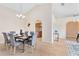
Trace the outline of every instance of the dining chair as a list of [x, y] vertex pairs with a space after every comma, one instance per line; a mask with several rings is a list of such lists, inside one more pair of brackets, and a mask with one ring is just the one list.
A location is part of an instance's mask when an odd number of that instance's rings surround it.
[[28, 32], [29, 31], [25, 32], [25, 36], [29, 38], [25, 39], [24, 44], [30, 45], [31, 47], [32, 43], [32, 38], [34, 34], [34, 32], [30, 32], [31, 36], [28, 36]]
[[34, 32], [30, 32], [31, 36], [35, 35], [34, 34]]
[[[26, 38], [24, 43], [27, 44], [28, 44], [28, 38]], [[25, 31], [25, 36], [28, 37], [28, 31]]]
[[31, 53], [33, 53], [35, 47], [36, 41], [36, 37], [34, 32], [30, 32], [31, 36], [32, 37], [27, 38], [27, 41], [26, 39], [24, 44], [27, 44], [31, 49]]
[[32, 54], [35, 48], [36, 40], [36, 36], [34, 32], [30, 32], [30, 34], [33, 36], [29, 38], [31, 39], [28, 41], [28, 45], [29, 45], [31, 49], [31, 52]]
[[4, 32], [2, 32], [5, 42], [5, 46], [9, 46], [7, 45], [10, 44], [10, 40], [8, 36], [8, 33]]
[[36, 41], [36, 35], [37, 34], [33, 33], [32, 38], [32, 47], [36, 48], [35, 47]]
[[31, 36], [32, 37], [28, 38], [28, 45], [32, 45], [33, 35], [34, 37], [34, 32], [30, 32]]
[[25, 36], [28, 36], [28, 31], [25, 31]]
[[16, 34], [16, 32], [14, 31], [10, 31], [11, 34]]
[[15, 39], [14, 35], [10, 33], [9, 32], [9, 36], [11, 41], [10, 45], [11, 47], [10, 47], [12, 51], [12, 47], [13, 49], [15, 55], [16, 52], [16, 47], [18, 47], [24, 43], [20, 42], [16, 42]]

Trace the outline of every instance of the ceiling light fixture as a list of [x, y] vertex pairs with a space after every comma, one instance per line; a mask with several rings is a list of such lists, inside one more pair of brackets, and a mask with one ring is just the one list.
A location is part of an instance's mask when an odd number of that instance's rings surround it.
[[16, 15], [17, 18], [20, 19], [24, 19], [25, 17], [25, 15], [23, 15], [23, 5], [21, 3], [19, 4], [18, 5], [19, 8], [17, 9], [19, 9], [17, 14]]

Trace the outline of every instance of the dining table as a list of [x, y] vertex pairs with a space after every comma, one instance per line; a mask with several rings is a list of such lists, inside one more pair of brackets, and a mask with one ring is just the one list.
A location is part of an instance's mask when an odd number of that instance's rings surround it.
[[15, 35], [15, 41], [18, 42], [22, 42], [23, 44], [23, 49], [22, 49], [24, 53], [25, 49], [24, 46], [25, 48], [25, 41], [28, 40], [28, 36], [22, 35]]

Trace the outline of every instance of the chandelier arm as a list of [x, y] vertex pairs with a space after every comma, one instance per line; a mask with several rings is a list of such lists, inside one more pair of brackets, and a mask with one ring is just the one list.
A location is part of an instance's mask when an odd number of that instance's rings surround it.
[[26, 17], [22, 14], [23, 12], [23, 4], [21, 3], [17, 4], [19, 5], [19, 9], [20, 9], [18, 14], [16, 16], [20, 19], [24, 19]]

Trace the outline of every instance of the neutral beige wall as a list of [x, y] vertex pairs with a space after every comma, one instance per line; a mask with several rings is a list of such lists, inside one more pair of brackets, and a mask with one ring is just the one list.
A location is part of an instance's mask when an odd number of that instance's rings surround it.
[[43, 34], [42, 32], [43, 37], [42, 35], [42, 41], [45, 42], [52, 42], [52, 5], [50, 4], [43, 4], [45, 5], [37, 6], [37, 7], [32, 9], [28, 14], [26, 12], [27, 17], [26, 20], [27, 18], [26, 23], [27, 24], [29, 22], [31, 22], [31, 26], [30, 26], [32, 31], [35, 31], [35, 24], [36, 20], [41, 20], [42, 24], [42, 28]]
[[59, 31], [60, 37], [61, 38], [65, 39], [66, 37], [66, 26], [67, 22], [72, 21], [76, 22], [77, 20], [79, 23], [79, 17], [78, 16], [76, 17], [70, 17], [60, 18], [56, 18], [55, 16], [54, 27], [53, 29], [57, 29]]
[[20, 29], [23, 29], [25, 32], [27, 29], [27, 25], [30, 21], [31, 24], [30, 29], [31, 31], [35, 31], [35, 24], [36, 20], [41, 20], [42, 22], [42, 27], [43, 35], [42, 33], [43, 37], [42, 35], [42, 41], [45, 42], [51, 42], [52, 44], [52, 5], [50, 4], [45, 4], [41, 5], [39, 7], [39, 5], [31, 10], [29, 10], [31, 11], [25, 14], [26, 16], [27, 17], [23, 20], [20, 20], [16, 18], [16, 12], [13, 11], [8, 8], [2, 7], [4, 6], [0, 6], [0, 43], [3, 43], [4, 41], [2, 34], [2, 32], [6, 32], [13, 31], [19, 32]]
[[6, 32], [13, 31], [20, 32], [18, 31], [22, 28], [23, 30], [25, 28], [25, 24], [24, 20], [20, 20], [16, 18], [16, 12], [15, 12], [12, 10], [11, 10], [8, 8], [1, 6], [0, 7], [0, 43], [3, 43], [4, 42], [4, 38], [3, 37], [2, 32]]

